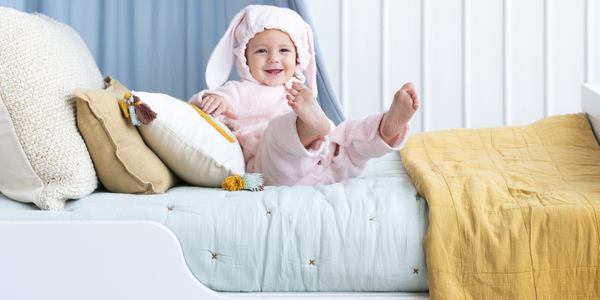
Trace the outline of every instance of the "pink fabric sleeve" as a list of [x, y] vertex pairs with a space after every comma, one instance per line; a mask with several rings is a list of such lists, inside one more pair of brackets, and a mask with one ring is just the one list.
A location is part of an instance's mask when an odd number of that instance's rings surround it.
[[200, 100], [207, 94], [213, 94], [218, 95], [222, 97], [229, 103], [232, 108], [233, 112], [237, 114], [239, 109], [240, 95], [237, 81], [229, 81], [220, 87], [214, 90], [203, 90], [194, 95], [189, 99], [190, 103], [198, 106]]

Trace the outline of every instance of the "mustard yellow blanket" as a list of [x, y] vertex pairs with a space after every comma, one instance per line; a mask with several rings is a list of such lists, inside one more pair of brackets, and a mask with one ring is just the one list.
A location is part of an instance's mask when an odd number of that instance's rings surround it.
[[429, 206], [429, 226], [424, 243], [428, 268], [431, 299], [600, 299], [600, 150], [584, 113], [547, 118], [527, 126], [486, 129], [463, 129], [417, 134], [412, 136], [401, 152], [403, 161], [420, 194], [426, 198]]

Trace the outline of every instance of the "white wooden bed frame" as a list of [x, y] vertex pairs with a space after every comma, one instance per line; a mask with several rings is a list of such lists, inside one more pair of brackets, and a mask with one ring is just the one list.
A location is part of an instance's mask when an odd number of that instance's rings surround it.
[[[194, 277], [186, 265], [180, 244], [173, 233], [162, 224], [148, 221], [11, 221], [0, 223], [0, 299], [22, 300], [39, 299], [75, 300], [88, 299], [137, 299], [152, 300], [175, 299], [179, 300], [194, 299], [216, 300], [233, 299], [256, 299], [285, 300], [303, 298], [328, 300], [341, 299], [429, 299], [428, 293], [230, 293], [216, 292], [206, 287]], [[588, 112], [597, 140], [600, 132], [600, 87], [584, 83], [582, 87], [582, 111]]]

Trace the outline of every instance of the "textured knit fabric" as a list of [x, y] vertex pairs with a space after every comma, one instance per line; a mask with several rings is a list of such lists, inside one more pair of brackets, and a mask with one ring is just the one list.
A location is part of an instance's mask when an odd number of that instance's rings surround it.
[[229, 101], [235, 113], [239, 115], [238, 119], [223, 118], [224, 122], [232, 129], [242, 147], [246, 164], [246, 172], [262, 172], [268, 185], [283, 185], [329, 183], [337, 182], [359, 174], [367, 161], [371, 158], [378, 157], [390, 151], [400, 149], [408, 134], [408, 125], [403, 135], [390, 147], [379, 137], [378, 128], [383, 114], [377, 114], [361, 120], [352, 120], [346, 121], [335, 127], [329, 135], [306, 148], [300, 142], [296, 127], [296, 115], [287, 103], [285, 86], [272, 87], [245, 80], [243, 81], [231, 81], [216, 90], [202, 91], [192, 97], [191, 101], [195, 101], [207, 93], [217, 94]]
[[[24, 165], [30, 165], [42, 188], [33, 195], [25, 198], [15, 197], [15, 200], [34, 203], [44, 209], [62, 209], [65, 199], [82, 197], [92, 192], [97, 186], [97, 178], [84, 142], [77, 129], [75, 115], [75, 103], [71, 96], [71, 92], [78, 88], [103, 88], [103, 81], [99, 71], [88, 49], [76, 32], [69, 27], [41, 15], [31, 15], [7, 8], [0, 8], [0, 96], [11, 120], [18, 145], [2, 145], [2, 147], [21, 147], [24, 154]], [[2, 169], [0, 173], [0, 182], [11, 182], [11, 176], [19, 176]], [[18, 195], [14, 191], [20, 187], [1, 184], [3, 193], [10, 195]]]

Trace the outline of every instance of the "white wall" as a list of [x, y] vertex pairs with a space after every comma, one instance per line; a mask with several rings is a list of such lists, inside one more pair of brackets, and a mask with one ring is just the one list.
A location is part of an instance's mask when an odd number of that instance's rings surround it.
[[526, 124], [548, 115], [576, 112], [580, 110], [580, 82], [600, 83], [600, 0], [311, 0], [310, 4], [319, 41], [332, 81], [349, 117], [362, 117], [388, 107], [394, 92], [406, 81], [414, 82], [424, 105], [411, 122], [415, 131], [432, 130], [462, 127], [484, 127]]

